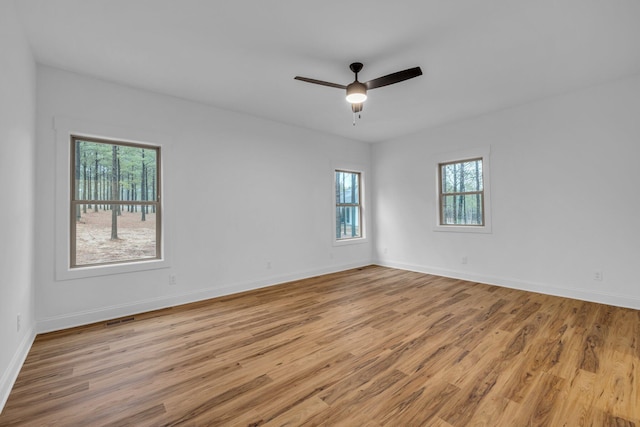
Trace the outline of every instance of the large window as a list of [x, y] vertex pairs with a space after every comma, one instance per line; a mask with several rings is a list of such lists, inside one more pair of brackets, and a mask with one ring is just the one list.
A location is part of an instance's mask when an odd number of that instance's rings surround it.
[[70, 231], [70, 268], [161, 259], [161, 217], [160, 148], [156, 146], [73, 136], [71, 140]]
[[336, 240], [341, 240], [359, 238], [363, 237], [362, 230], [362, 216], [361, 193], [361, 174], [358, 172], [354, 172], [339, 170], [335, 170], [335, 187], [336, 207], [335, 211], [336, 219]]
[[440, 225], [445, 226], [451, 225], [456, 226], [485, 226], [484, 204], [483, 159], [478, 158], [439, 164], [439, 189]]

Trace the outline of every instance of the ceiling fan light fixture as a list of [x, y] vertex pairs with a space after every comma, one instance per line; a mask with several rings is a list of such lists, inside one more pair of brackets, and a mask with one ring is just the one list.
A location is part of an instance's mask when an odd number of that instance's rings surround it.
[[346, 99], [349, 103], [354, 104], [358, 104], [364, 102], [367, 98], [367, 90], [366, 85], [356, 80], [352, 83], [347, 86], [346, 93]]

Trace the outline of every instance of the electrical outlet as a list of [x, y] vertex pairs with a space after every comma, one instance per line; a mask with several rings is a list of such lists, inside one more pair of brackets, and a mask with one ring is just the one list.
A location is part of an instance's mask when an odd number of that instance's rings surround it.
[[177, 284], [177, 279], [175, 274], [170, 274], [169, 277], [169, 285], [172, 286], [176, 286]]
[[602, 271], [594, 271], [593, 276], [593, 280], [596, 281], [603, 281], [603, 275]]
[[21, 326], [21, 315], [19, 312], [17, 315], [17, 332], [20, 332]]
[[266, 264], [266, 268], [269, 269], [271, 269], [271, 263], [269, 260]]
[[461, 259], [461, 264], [467, 264], [468, 262], [468, 258], [467, 256], [463, 256]]

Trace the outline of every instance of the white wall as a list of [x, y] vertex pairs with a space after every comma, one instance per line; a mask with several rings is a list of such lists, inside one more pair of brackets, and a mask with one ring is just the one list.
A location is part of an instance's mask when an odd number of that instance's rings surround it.
[[[507, 286], [632, 307], [640, 309], [640, 290], [637, 267], [640, 256], [640, 76], [544, 100], [426, 131], [374, 146], [372, 156], [375, 192], [376, 244], [374, 255], [381, 264]], [[491, 146], [491, 176], [493, 232], [489, 234], [452, 233], [432, 231], [436, 220], [435, 167], [437, 154]], [[594, 271], [602, 271], [604, 280], [593, 281]], [[469, 263], [460, 263], [464, 255]]]
[[[18, 23], [18, 18], [12, 1], [1, 0], [0, 7], [0, 180], [3, 185], [0, 213], [0, 272], [0, 390], [0, 411], [3, 406], [34, 337], [33, 291], [32, 279], [33, 263], [34, 162], [35, 88], [35, 65], [28, 44]], [[17, 331], [17, 313], [21, 314], [21, 329]]]
[[[40, 331], [51, 330], [219, 295], [371, 263], [371, 243], [343, 246], [332, 246], [333, 165], [358, 163], [368, 170], [370, 163], [370, 148], [368, 144], [343, 139], [195, 103], [139, 90], [47, 67], [38, 67], [36, 232], [38, 237], [36, 253], [36, 312]], [[55, 135], [52, 124], [59, 117], [131, 130], [132, 134], [146, 132], [161, 135], [171, 142], [163, 148], [165, 179], [165, 217], [168, 230], [171, 268], [74, 280], [55, 280], [54, 268], [56, 252], [54, 228], [67, 218], [55, 218]], [[177, 286], [169, 286], [169, 274], [176, 274]]]

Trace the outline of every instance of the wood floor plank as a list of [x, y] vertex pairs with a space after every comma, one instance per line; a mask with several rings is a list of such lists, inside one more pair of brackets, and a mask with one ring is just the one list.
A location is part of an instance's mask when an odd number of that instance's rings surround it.
[[115, 320], [112, 325], [97, 324], [37, 336], [0, 417], [1, 426], [168, 426], [172, 425], [255, 426], [504, 426], [640, 426], [640, 311], [376, 266], [369, 266]]

